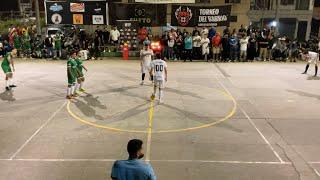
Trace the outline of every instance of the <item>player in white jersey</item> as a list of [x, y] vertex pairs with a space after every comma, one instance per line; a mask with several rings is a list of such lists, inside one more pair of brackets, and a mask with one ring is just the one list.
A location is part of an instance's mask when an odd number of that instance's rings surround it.
[[[143, 85], [144, 83], [145, 76], [150, 70], [150, 64], [152, 60], [152, 58], [154, 55], [153, 50], [149, 48], [149, 44], [145, 44], [144, 48], [140, 51], [140, 55], [141, 61], [140, 66], [141, 64], [142, 81], [140, 85]], [[152, 77], [150, 74], [150, 79], [152, 82]]]
[[164, 84], [167, 80], [167, 65], [165, 61], [161, 59], [161, 55], [160, 54], [156, 54], [156, 59], [152, 61], [151, 66], [150, 74], [152, 74], [154, 81], [154, 91], [151, 97], [152, 100], [154, 100], [156, 95], [157, 88], [159, 88], [159, 103], [162, 103], [163, 101], [163, 94]]
[[309, 68], [310, 64], [314, 64], [315, 66], [315, 75], [313, 76], [317, 76], [318, 68], [319, 54], [316, 52], [304, 50], [302, 54], [302, 59], [306, 60], [307, 62], [307, 64], [305, 70], [302, 74], [307, 74], [308, 68]]

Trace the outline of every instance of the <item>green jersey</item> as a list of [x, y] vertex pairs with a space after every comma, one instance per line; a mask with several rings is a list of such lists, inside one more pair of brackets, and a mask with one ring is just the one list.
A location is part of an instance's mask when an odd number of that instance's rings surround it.
[[83, 61], [79, 58], [78, 58], [74, 61], [76, 61], [78, 70], [81, 72], [83, 72]]
[[[68, 74], [67, 72], [68, 80], [68, 84], [71, 85], [75, 83], [76, 82], [77, 74], [78, 74], [77, 71], [77, 64], [74, 59], [70, 58], [67, 62]], [[70, 68], [70, 72], [69, 70]]]
[[61, 37], [57, 35], [58, 36], [55, 36], [54, 40], [55, 44], [55, 48], [56, 50], [60, 50], [62, 48]]
[[14, 48], [19, 49], [21, 48], [21, 40], [20, 36], [16, 34], [14, 37]]

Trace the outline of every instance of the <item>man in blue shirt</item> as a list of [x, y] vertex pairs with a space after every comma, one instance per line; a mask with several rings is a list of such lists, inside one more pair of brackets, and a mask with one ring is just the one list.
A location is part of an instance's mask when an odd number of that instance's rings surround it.
[[129, 159], [127, 160], [119, 160], [115, 162], [112, 169], [111, 178], [114, 180], [156, 180], [156, 177], [154, 173], [153, 169], [150, 164], [149, 164], [144, 163], [141, 159], [142, 159], [144, 155], [142, 151], [142, 146], [143, 142], [141, 140], [137, 139], [133, 139], [128, 142], [127, 149], [129, 155]]

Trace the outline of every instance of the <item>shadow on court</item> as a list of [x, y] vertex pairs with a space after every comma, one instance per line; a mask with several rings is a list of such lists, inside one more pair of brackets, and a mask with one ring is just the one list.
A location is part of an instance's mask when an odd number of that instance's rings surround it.
[[298, 95], [301, 96], [313, 98], [319, 99], [320, 101], [320, 95], [316, 94], [312, 94], [307, 92], [292, 90], [287, 90], [287, 91]]
[[16, 100], [14, 96], [13, 91], [5, 91], [0, 94], [0, 99], [3, 101], [11, 102]]

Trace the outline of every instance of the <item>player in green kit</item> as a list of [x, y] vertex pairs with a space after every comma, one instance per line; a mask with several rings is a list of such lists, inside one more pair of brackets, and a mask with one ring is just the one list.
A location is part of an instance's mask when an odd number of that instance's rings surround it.
[[77, 64], [75, 60], [76, 56], [76, 52], [75, 51], [71, 52], [71, 55], [67, 63], [67, 68], [68, 84], [67, 95], [67, 99], [71, 99], [77, 96], [75, 90], [76, 80], [78, 76], [77, 69]]
[[80, 52], [78, 52], [78, 56], [75, 60], [77, 64], [77, 69], [78, 73], [77, 82], [76, 90], [81, 92], [85, 92], [85, 90], [83, 88], [83, 84], [85, 80], [83, 72], [83, 70], [84, 68], [87, 72], [88, 70], [83, 64], [83, 60], [81, 59]]
[[12, 90], [10, 89], [15, 87], [17, 86], [12, 83], [13, 73], [15, 70], [13, 59], [13, 56], [16, 56], [17, 52], [17, 50], [15, 49], [11, 51], [13, 52], [7, 52], [4, 56], [3, 60], [1, 64], [1, 67], [6, 76], [5, 81], [6, 79], [6, 90]]
[[20, 57], [21, 53], [21, 46], [22, 48], [21, 43], [21, 38], [16, 31], [14, 34], [14, 47], [17, 51], [17, 57]]

